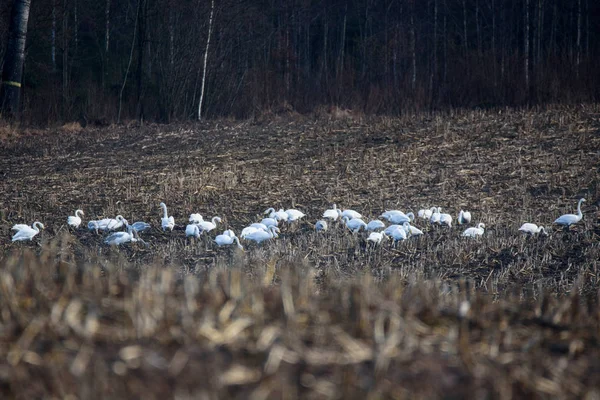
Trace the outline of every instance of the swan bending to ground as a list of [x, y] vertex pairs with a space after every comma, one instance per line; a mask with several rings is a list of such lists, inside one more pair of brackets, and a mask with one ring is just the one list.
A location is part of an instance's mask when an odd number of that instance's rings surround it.
[[536, 224], [530, 223], [524, 223], [519, 229], [519, 231], [524, 232], [531, 235], [534, 235], [538, 233], [543, 232], [544, 235], [548, 235], [547, 231], [546, 230], [543, 226], [539, 226], [539, 228]]
[[367, 239], [367, 241], [370, 241], [374, 243], [375, 244], [380, 244], [382, 240], [386, 238], [387, 237], [385, 233], [383, 232], [372, 232]]
[[418, 236], [423, 235], [423, 231], [422, 231], [414, 226], [410, 225], [410, 223], [408, 222], [404, 222], [402, 226], [407, 234], [411, 236]]
[[243, 239], [253, 241], [260, 244], [261, 242], [277, 237], [277, 233], [280, 233], [279, 228], [272, 226], [270, 226], [267, 232], [260, 230], [256, 230], [256, 231], [246, 235]]
[[150, 229], [151, 227], [151, 225], [145, 222], [141, 221], [134, 222], [136, 223], [131, 224], [132, 229], [133, 229], [139, 233]]
[[414, 213], [410, 212], [406, 214], [394, 213], [389, 215], [388, 221], [394, 224], [402, 224], [406, 222], [410, 222], [414, 221], [415, 218]]
[[72, 216], [68, 216], [67, 221], [68, 225], [74, 228], [78, 228], [81, 224], [82, 220], [79, 214], [84, 215], [84, 213], [81, 209], [77, 209], [74, 214], [76, 215]]
[[398, 226], [398, 227], [391, 231], [388, 235], [396, 242], [402, 240], [406, 240], [407, 238], [407, 234], [405, 230], [402, 226]]
[[472, 227], [465, 230], [462, 234], [462, 236], [467, 237], [475, 237], [483, 235], [484, 233], [485, 224], [483, 223], [479, 223], [476, 227]]
[[369, 231], [376, 231], [376, 230], [385, 228], [385, 224], [380, 220], [371, 220], [367, 225], [366, 229]]
[[191, 215], [190, 213], [189, 222], [192, 223], [199, 223], [203, 221], [203, 218], [201, 214], [197, 213], [192, 213]]
[[342, 218], [347, 217], [350, 219], [361, 219], [362, 217], [362, 215], [356, 211], [351, 209], [346, 209], [348, 210], [344, 210], [341, 215]]
[[468, 211], [466, 211], [460, 210], [459, 215], [458, 213], [457, 221], [459, 225], [462, 224], [469, 224], [471, 221], [471, 213]]
[[432, 207], [431, 212], [432, 210], [432, 214], [430, 218], [430, 223], [433, 224], [435, 223], [440, 224], [441, 208], [442, 207]]
[[333, 208], [325, 210], [322, 216], [322, 218], [330, 219], [334, 221], [335, 221], [342, 216], [342, 210], [338, 209], [335, 204], [333, 204]]
[[581, 198], [578, 203], [577, 212], [577, 214], [565, 214], [561, 216], [554, 221], [555, 224], [561, 225], [565, 227], [569, 227], [571, 225], [578, 223], [583, 217], [583, 215], [581, 209], [581, 203], [587, 201], [583, 198]]
[[172, 231], [175, 225], [174, 218], [173, 216], [168, 216], [167, 207], [165, 203], [161, 201], [160, 206], [163, 210], [163, 216], [161, 219], [161, 225], [164, 232], [168, 229]]
[[116, 230], [122, 227], [123, 225], [128, 226], [128, 223], [126, 219], [120, 215], [115, 218], [106, 218], [99, 220], [95, 220], [89, 221], [87, 226], [90, 231], [95, 230], [98, 234], [98, 230], [107, 231], [111, 231]]
[[277, 211], [276, 212], [274, 208], [268, 208], [264, 213], [264, 214], [268, 214], [270, 218], [274, 218], [278, 220], [280, 220], [287, 221], [289, 217], [287, 213], [282, 209], [281, 209]]
[[124, 243], [131, 242], [143, 241], [136, 237], [137, 233], [130, 225], [127, 231], [123, 232], [116, 232], [110, 235], [106, 238], [104, 242], [110, 245], [119, 245]]
[[269, 226], [278, 226], [278, 220], [275, 218], [267, 217], [269, 218], [263, 218], [260, 223], [268, 227]]
[[17, 231], [12, 238], [12, 242], [19, 241], [32, 240], [34, 236], [36, 236], [40, 231], [40, 229], [44, 229], [44, 225], [36, 220], [31, 227], [25, 224], [17, 224], [12, 227], [12, 229]]
[[215, 238], [215, 242], [216, 242], [218, 246], [227, 246], [233, 244], [234, 242], [237, 243], [237, 247], [243, 250], [243, 246], [240, 244], [239, 239], [232, 230], [225, 230], [222, 235], [217, 235]]
[[323, 220], [320, 220], [315, 223], [315, 230], [318, 231], [326, 231], [328, 228], [327, 222]]
[[355, 233], [359, 232], [361, 228], [367, 229], [367, 225], [363, 220], [359, 218], [349, 219], [349, 217], [344, 215], [343, 219], [348, 229], [349, 229], [354, 233]]
[[452, 216], [449, 214], [445, 213], [441, 213], [440, 216], [439, 224], [442, 225], [446, 225], [449, 227], [453, 226], [452, 225]]
[[200, 236], [200, 230], [197, 224], [193, 223], [189, 224], [186, 227], [185, 234], [186, 232], [186, 237], [192, 237], [199, 238]]
[[287, 221], [290, 222], [296, 221], [304, 217], [305, 215], [304, 213], [298, 210], [294, 209], [287, 209], [289, 210], [285, 210], [285, 212], [288, 216]]

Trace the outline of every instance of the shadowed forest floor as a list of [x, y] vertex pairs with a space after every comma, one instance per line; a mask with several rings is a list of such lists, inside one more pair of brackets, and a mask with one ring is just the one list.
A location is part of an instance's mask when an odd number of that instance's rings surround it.
[[[0, 270], [0, 356], [0, 391], [10, 398], [75, 395], [80, 398], [131, 397], [343, 398], [433, 398], [456, 392], [456, 397], [600, 396], [598, 354], [600, 229], [598, 212], [600, 164], [600, 109], [597, 105], [539, 111], [477, 111], [398, 118], [275, 117], [269, 120], [212, 122], [192, 124], [16, 131], [3, 128], [0, 149], [0, 246], [4, 247]], [[486, 223], [485, 236], [475, 240], [460, 237], [465, 226], [444, 228], [416, 220], [425, 235], [395, 245], [368, 246], [365, 233], [354, 235], [335, 223], [326, 234], [315, 234], [313, 224], [332, 203], [357, 210], [371, 220], [389, 208], [409, 211], [438, 206], [455, 217], [461, 208], [473, 212], [473, 224]], [[300, 209], [308, 215], [301, 222], [281, 227], [280, 238], [259, 246], [243, 242], [246, 251], [215, 246], [214, 233], [193, 242], [184, 237], [189, 213], [223, 217], [217, 233], [259, 221], [267, 207]], [[150, 245], [126, 244], [117, 249], [104, 245], [102, 236], [83, 228], [69, 232], [65, 219], [78, 207], [85, 211], [84, 221], [121, 214], [130, 221], [149, 221], [154, 229], [139, 235]], [[575, 212], [578, 198], [585, 197], [583, 221], [568, 232], [553, 228], [548, 237], [526, 238], [516, 231], [524, 221], [549, 227], [560, 214]], [[10, 243], [12, 224], [42, 221], [46, 228], [30, 243]], [[164, 201], [178, 224], [172, 233], [161, 232], [159, 202]]]

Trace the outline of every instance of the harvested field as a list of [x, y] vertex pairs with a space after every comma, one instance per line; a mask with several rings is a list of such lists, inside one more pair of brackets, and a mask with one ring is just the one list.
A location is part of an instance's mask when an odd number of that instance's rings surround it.
[[[600, 165], [600, 107], [596, 105], [538, 111], [474, 111], [400, 118], [279, 117], [268, 120], [74, 129], [5, 131], [1, 146], [0, 305], [0, 392], [4, 397], [151, 398], [281, 398], [399, 398], [470, 397], [484, 398], [600, 396], [599, 291], [600, 229], [598, 209]], [[471, 210], [474, 224], [484, 222], [487, 232], [479, 239], [461, 238], [464, 227], [444, 228], [417, 221], [426, 234], [395, 245], [368, 246], [365, 233], [354, 235], [335, 223], [326, 234], [315, 234], [313, 224], [332, 203], [375, 219], [385, 209], [411, 210], [438, 206], [455, 216], [460, 209]], [[229, 227], [237, 231], [261, 218], [267, 207], [300, 209], [308, 215], [302, 222], [282, 227], [280, 238], [259, 246], [245, 243], [245, 252], [215, 246], [212, 233], [193, 242], [184, 237], [189, 213], [224, 217], [218, 233]], [[130, 221], [149, 221], [155, 228], [140, 235], [149, 245], [135, 243], [113, 248], [103, 244], [104, 236], [83, 229], [68, 231], [65, 218], [77, 208], [85, 210], [85, 221], [121, 214]], [[583, 220], [567, 232], [553, 227], [548, 237], [527, 238], [516, 231], [524, 221], [549, 226], [561, 214], [574, 212], [579, 197], [585, 197]], [[46, 227], [31, 243], [10, 243], [12, 224], [42, 221]], [[164, 201], [178, 224], [172, 233], [161, 232], [159, 202]]]

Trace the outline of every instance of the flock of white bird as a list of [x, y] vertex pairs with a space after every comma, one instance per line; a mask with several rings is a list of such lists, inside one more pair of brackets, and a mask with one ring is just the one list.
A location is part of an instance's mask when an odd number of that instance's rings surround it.
[[[405, 240], [412, 236], [424, 235], [422, 230], [410, 224], [415, 222], [415, 215], [411, 212], [405, 213], [399, 210], [386, 211], [380, 215], [380, 219], [370, 220], [367, 224], [359, 212], [349, 209], [344, 210], [338, 209], [334, 203], [333, 208], [325, 210], [322, 216], [314, 225], [316, 231], [323, 232], [328, 230], [328, 222], [340, 221], [355, 234], [362, 230], [370, 232], [367, 241], [377, 244], [388, 238], [395, 242]], [[278, 237], [280, 223], [291, 223], [299, 220], [307, 215], [297, 209], [277, 210], [270, 208], [264, 212], [269, 216], [244, 228], [240, 234], [241, 238], [249, 242], [259, 243]], [[139, 241], [146, 244], [137, 234], [152, 228], [150, 224], [140, 221], [130, 224], [123, 216], [119, 215], [113, 218], [89, 221], [87, 227], [92, 231], [112, 232], [105, 238], [105, 244], [114, 245]], [[186, 236], [198, 238], [203, 234], [214, 230], [221, 221], [221, 217], [214, 217], [209, 221], [205, 221], [202, 215], [195, 213], [190, 215], [189, 222], [185, 230]], [[440, 207], [419, 210], [417, 216], [430, 223], [451, 227], [454, 219], [450, 214], [443, 213]], [[12, 227], [16, 232], [12, 238], [12, 242], [31, 240], [45, 227], [41, 222], [36, 221], [31, 225], [17, 224]], [[577, 214], [565, 214], [555, 220], [554, 224], [568, 227], [579, 222], [583, 217], [580, 205], [586, 200], [582, 198], [578, 201]], [[227, 246], [235, 243], [239, 248], [243, 248], [238, 237], [230, 228], [214, 238], [215, 243], [220, 246]], [[172, 231], [175, 226], [174, 216], [169, 216], [166, 203], [159, 203], [162, 210], [161, 226], [163, 231]], [[547, 234], [545, 227], [531, 223], [524, 223], [518, 230], [533, 235], [540, 233]], [[462, 237], [477, 237], [484, 234], [485, 226], [482, 222], [475, 227], [470, 227], [463, 231]], [[74, 229], [81, 227], [84, 211], [77, 209], [74, 216], [68, 216], [67, 224]], [[456, 218], [459, 225], [471, 224], [471, 212], [461, 210]], [[386, 225], [381, 219], [387, 220], [390, 225]], [[124, 227], [126, 231], [116, 231]]]

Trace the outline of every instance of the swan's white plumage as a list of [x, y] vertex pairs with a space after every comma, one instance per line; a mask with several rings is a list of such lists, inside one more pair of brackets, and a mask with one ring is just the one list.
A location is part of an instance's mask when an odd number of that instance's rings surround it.
[[131, 225], [132, 229], [133, 229], [138, 232], [142, 232], [150, 229], [151, 227], [151, 225], [145, 222], [141, 221], [137, 221]]
[[328, 228], [327, 222], [323, 220], [320, 220], [315, 223], [315, 230], [318, 231], [326, 231]]
[[471, 221], [471, 213], [468, 211], [466, 211], [460, 210], [457, 219], [458, 224], [469, 224]]
[[430, 209], [422, 209], [418, 211], [418, 217], [424, 219], [430, 219], [432, 214], [432, 210]]
[[279, 230], [277, 227], [271, 226], [268, 231], [260, 230], [256, 230], [256, 231], [246, 235], [243, 239], [248, 240], [258, 243], [277, 237], [277, 233]]
[[201, 231], [204, 231], [209, 232], [214, 229], [216, 228], [217, 224], [221, 222], [221, 218], [217, 216], [216, 216], [211, 219], [211, 221], [201, 221], [201, 222], [197, 224]]
[[346, 209], [348, 210], [344, 210], [341, 215], [342, 218], [346, 217], [350, 219], [362, 219], [362, 215], [356, 211], [351, 209]]
[[192, 223], [199, 223], [203, 221], [203, 218], [201, 214], [197, 213], [192, 213], [191, 215], [190, 213], [189, 222]]
[[410, 222], [414, 221], [414, 213], [410, 212], [406, 214], [402, 213], [395, 213], [389, 214], [388, 221], [392, 223], [393, 224], [402, 224], [406, 222]]
[[374, 231], [376, 230], [385, 228], [385, 224], [380, 220], [371, 220], [367, 225], [366, 229], [369, 231]]
[[430, 218], [430, 223], [434, 224], [435, 223], [439, 224], [440, 223], [441, 209], [440, 207], [434, 207], [431, 209], [432, 213], [432, 214]]
[[423, 235], [423, 231], [422, 231], [414, 226], [410, 225], [410, 223], [408, 222], [404, 222], [402, 226], [407, 234], [411, 236], [418, 236]]
[[84, 213], [81, 209], [77, 209], [74, 214], [76, 215], [72, 216], [68, 216], [67, 221], [68, 225], [74, 227], [72, 228], [77, 228], [81, 225], [82, 221], [82, 220], [79, 214], [84, 215]]
[[186, 237], [192, 237], [199, 238], [199, 237], [201, 233], [199, 228], [197, 224], [191, 223], [193, 224], [188, 224], [186, 227], [185, 234], [186, 232]]
[[407, 239], [407, 234], [405, 230], [402, 226], [399, 226], [393, 230], [387, 235], [394, 239], [394, 241], [405, 240]]
[[349, 217], [344, 215], [343, 219], [348, 229], [349, 229], [355, 233], [357, 233], [362, 228], [366, 229], [367, 225], [363, 220], [359, 218], [349, 219]]
[[161, 219], [161, 225], [164, 232], [168, 229], [172, 231], [175, 225], [174, 218], [173, 216], [168, 216], [167, 207], [165, 203], [161, 201], [160, 206], [163, 210], [163, 216]]
[[581, 209], [581, 203], [587, 201], [583, 198], [581, 198], [578, 203], [577, 212], [577, 214], [566, 214], [561, 216], [554, 221], [554, 223], [560, 225], [568, 227], [569, 226], [578, 223], [583, 217], [583, 215]]
[[215, 242], [216, 242], [218, 246], [225, 246], [233, 244], [235, 242], [239, 248], [243, 250], [243, 246], [240, 244], [239, 239], [234, 233], [232, 230], [227, 230], [220, 235], [215, 236]]
[[335, 221], [342, 216], [342, 211], [336, 207], [336, 204], [333, 204], [333, 208], [325, 210], [322, 216], [322, 218], [330, 219], [334, 221]]
[[104, 242], [110, 245], [118, 245], [129, 242], [135, 242], [139, 240], [135, 236], [135, 232], [130, 226], [127, 231], [123, 232], [116, 232], [110, 235], [106, 238]]
[[296, 221], [304, 217], [305, 215], [304, 213], [298, 210], [294, 209], [287, 209], [289, 210], [285, 210], [285, 212], [288, 216], [287, 221], [290, 222]]
[[367, 240], [372, 242], [375, 244], [379, 244], [385, 237], [386, 239], [386, 234], [383, 232], [371, 232]]
[[268, 217], [261, 220], [261, 224], [262, 224], [268, 227], [269, 226], [278, 226], [278, 220], [275, 218]]
[[519, 229], [519, 231], [527, 233], [533, 235], [541, 232], [547, 235], [547, 231], [546, 231], [545, 227], [541, 226], [538, 227], [536, 224], [532, 223], [524, 223]]
[[44, 225], [36, 220], [31, 227], [27, 225], [23, 224], [17, 224], [12, 227], [12, 230], [18, 231], [13, 235], [12, 240], [13, 242], [18, 241], [32, 240], [34, 236], [36, 236], [40, 231], [40, 229], [44, 229]]
[[451, 215], [446, 213], [441, 213], [440, 216], [439, 224], [442, 225], [446, 225], [449, 227], [453, 226], [452, 225], [452, 220], [453, 220]]
[[462, 234], [462, 236], [467, 237], [475, 237], [483, 235], [484, 233], [485, 224], [483, 223], [479, 223], [477, 227], [472, 227], [465, 230]]

